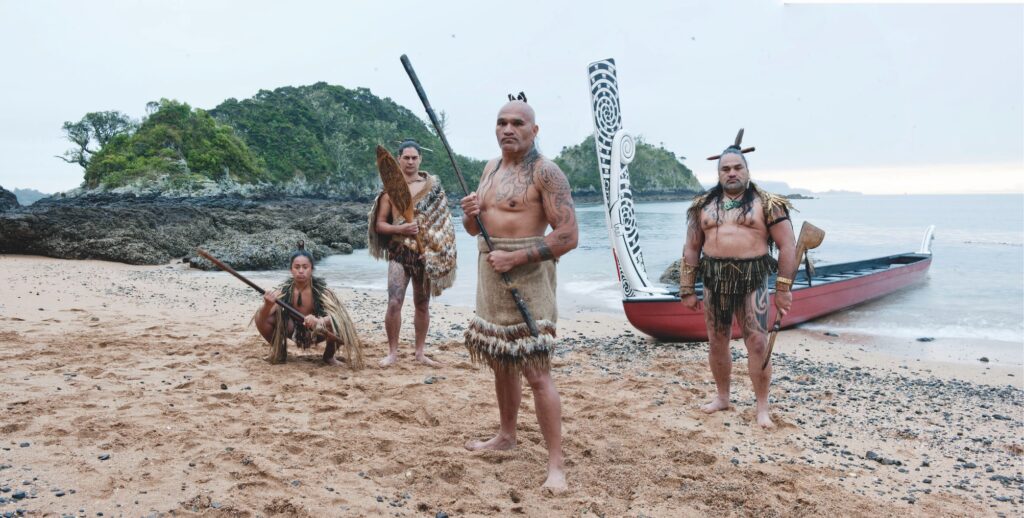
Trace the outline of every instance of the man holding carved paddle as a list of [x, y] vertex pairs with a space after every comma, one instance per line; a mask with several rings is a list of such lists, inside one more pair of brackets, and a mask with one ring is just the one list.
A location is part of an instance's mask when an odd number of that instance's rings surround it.
[[[797, 266], [794, 234], [789, 214], [792, 207], [788, 200], [764, 191], [752, 183], [744, 154], [755, 148], [741, 148], [742, 128], [733, 145], [708, 160], [718, 160], [718, 184], [706, 193], [695, 198], [688, 212], [688, 228], [680, 269], [680, 296], [682, 304], [695, 311], [699, 305], [694, 285], [699, 274], [704, 286], [704, 311], [709, 337], [709, 362], [718, 391], [712, 401], [701, 408], [704, 412], [711, 413], [730, 408], [730, 379], [732, 360], [729, 346], [734, 318], [738, 319], [748, 356], [748, 369], [756, 399], [756, 421], [763, 428], [773, 427], [768, 404], [768, 391], [772, 372], [768, 360], [768, 342], [769, 276], [777, 272], [774, 297], [778, 322], [790, 310], [792, 303], [791, 289]], [[778, 247], [778, 261], [769, 254], [773, 245]]]
[[372, 257], [388, 260], [388, 304], [385, 317], [385, 328], [389, 345], [389, 354], [379, 362], [381, 366], [387, 367], [397, 362], [399, 333], [401, 326], [401, 311], [408, 286], [412, 280], [414, 306], [415, 358], [419, 362], [433, 367], [440, 364], [425, 355], [424, 349], [429, 322], [429, 298], [438, 295], [453, 284], [456, 270], [456, 254], [454, 229], [445, 193], [438, 178], [420, 170], [422, 147], [414, 140], [405, 140], [398, 147], [398, 161], [385, 149], [377, 146], [377, 163], [384, 188], [370, 212], [368, 226], [368, 246]]

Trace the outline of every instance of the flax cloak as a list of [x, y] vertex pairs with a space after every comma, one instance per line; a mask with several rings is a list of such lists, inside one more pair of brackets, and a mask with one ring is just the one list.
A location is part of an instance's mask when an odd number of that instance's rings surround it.
[[[557, 282], [555, 262], [551, 260], [521, 265], [507, 272], [513, 284], [520, 292], [540, 331], [539, 337], [532, 336], [501, 276], [485, 261], [489, 250], [484, 239], [478, 236], [478, 276], [476, 300], [476, 314], [465, 333], [465, 344], [474, 363], [489, 365], [493, 370], [503, 369], [519, 372], [524, 365], [549, 369], [555, 345], [557, 314], [556, 291]], [[543, 237], [515, 238], [491, 238], [496, 250], [513, 251], [532, 247], [543, 242]]]
[[[423, 256], [422, 263], [432, 296], [437, 296], [454, 283], [456, 272], [456, 260], [455, 231], [445, 193], [437, 177], [421, 171], [420, 175], [428, 184], [412, 199], [415, 209], [415, 218], [420, 227], [419, 240], [424, 250], [420, 251], [416, 238], [412, 236], [378, 234], [375, 228], [381, 198], [384, 193], [379, 193], [368, 215], [368, 246], [371, 256], [377, 259], [395, 259], [395, 244], [400, 245], [401, 253], [410, 253]], [[391, 214], [388, 219], [393, 225], [406, 223], [404, 216]]]
[[[314, 300], [314, 310], [312, 314], [317, 317], [330, 316], [328, 330], [343, 340], [343, 344], [339, 344], [339, 349], [343, 347], [346, 361], [351, 368], [360, 368], [363, 363], [362, 345], [355, 331], [355, 326], [341, 302], [322, 278], [314, 277], [311, 284]], [[294, 335], [293, 339], [300, 348], [307, 349], [313, 345], [315, 331], [308, 330], [300, 323], [293, 320], [279, 305], [275, 305], [276, 323], [270, 346], [269, 362], [273, 364], [285, 363], [287, 357], [288, 323], [293, 322]], [[294, 283], [289, 279], [277, 288], [282, 294], [281, 300], [291, 305], [295, 305], [292, 300]]]

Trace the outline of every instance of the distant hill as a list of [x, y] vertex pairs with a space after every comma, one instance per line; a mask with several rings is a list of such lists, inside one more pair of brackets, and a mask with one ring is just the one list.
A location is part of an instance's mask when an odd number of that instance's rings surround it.
[[[832, 195], [858, 195], [863, 193], [852, 191], [847, 191], [831, 190], [823, 192], [814, 191], [803, 188], [790, 187], [787, 182], [775, 181], [763, 181], [755, 179], [755, 183], [763, 189], [772, 193], [783, 195], [796, 195], [809, 196]], [[708, 190], [716, 184], [711, 184], [703, 185]]]
[[50, 194], [40, 192], [34, 189], [21, 189], [15, 188], [10, 191], [17, 197], [19, 203], [23, 206], [27, 206], [43, 198], [49, 197]]
[[[674, 154], [666, 149], [648, 144], [637, 137], [635, 156], [629, 167], [632, 190], [638, 194], [682, 191], [701, 192], [704, 190], [691, 171], [677, 159]], [[580, 144], [562, 149], [560, 154], [554, 160], [566, 174], [570, 184], [575, 191], [592, 192], [601, 192], [594, 136], [590, 135]]]
[[[374, 149], [379, 143], [393, 150], [401, 139], [413, 138], [434, 152], [424, 152], [422, 169], [438, 175], [453, 199], [462, 192], [440, 139], [413, 111], [364, 88], [351, 89], [322, 82], [313, 85], [262, 90], [247, 100], [228, 99], [211, 110], [196, 109], [183, 102], [165, 99], [147, 105], [148, 116], [137, 122], [118, 112], [92, 112], [76, 123], [66, 122], [64, 129], [70, 141], [78, 147], [67, 151], [64, 160], [85, 166], [85, 189], [135, 187], [158, 191], [240, 192], [239, 186], [282, 186], [284, 192], [299, 194], [323, 194], [363, 198], [379, 189]], [[637, 140], [636, 156], [630, 167], [632, 187], [639, 194], [698, 192], [702, 190], [691, 171], [669, 150]], [[578, 145], [564, 148], [554, 160], [565, 171], [575, 192], [600, 193], [598, 170], [593, 135]], [[471, 188], [477, 184], [486, 161], [459, 155], [457, 161]]]
[[[364, 193], [376, 190], [379, 183], [374, 150], [378, 143], [393, 151], [401, 140], [410, 138], [435, 151], [423, 153], [422, 169], [438, 175], [447, 189], [452, 192], [459, 192], [457, 179], [440, 139], [413, 112], [389, 99], [375, 96], [366, 88], [350, 89], [321, 82], [307, 86], [278, 88], [272, 91], [262, 90], [250, 99], [241, 100], [228, 99], [209, 112], [218, 120], [233, 127], [250, 148], [265, 162], [268, 174], [274, 181], [283, 182], [298, 177], [308, 182], [328, 184], [343, 192]], [[459, 166], [470, 185], [475, 185], [486, 162], [458, 155]]]

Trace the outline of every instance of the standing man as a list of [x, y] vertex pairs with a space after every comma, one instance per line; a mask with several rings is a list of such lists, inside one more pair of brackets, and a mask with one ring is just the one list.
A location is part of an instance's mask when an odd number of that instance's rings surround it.
[[386, 192], [380, 193], [369, 214], [368, 231], [368, 246], [372, 257], [388, 260], [388, 304], [385, 317], [385, 328], [389, 345], [389, 354], [378, 363], [386, 368], [398, 360], [398, 342], [401, 325], [401, 311], [408, 285], [412, 281], [414, 306], [415, 357], [418, 362], [435, 367], [441, 365], [425, 355], [424, 348], [430, 318], [429, 309], [429, 297], [439, 295], [453, 284], [456, 272], [456, 252], [454, 228], [445, 193], [438, 178], [420, 170], [422, 148], [414, 140], [405, 140], [398, 147], [398, 161], [415, 208], [413, 221], [407, 221], [395, 208]]
[[[786, 315], [792, 304], [791, 284], [796, 271], [795, 238], [788, 211], [793, 207], [786, 199], [763, 191], [752, 182], [743, 153], [754, 150], [740, 148], [743, 132], [741, 128], [734, 145], [708, 160], [718, 160], [718, 184], [702, 196], [695, 198], [688, 212], [688, 227], [680, 271], [680, 299], [692, 311], [699, 307], [694, 285], [698, 273], [704, 285], [704, 310], [709, 339], [709, 361], [717, 389], [717, 395], [701, 409], [708, 414], [730, 407], [730, 378], [732, 361], [729, 344], [734, 317], [738, 319], [748, 356], [748, 369], [756, 399], [756, 421], [763, 428], [773, 428], [768, 402], [768, 393], [772, 370], [770, 365], [762, 370], [767, 344], [768, 322], [769, 276], [778, 271], [775, 286], [775, 305], [779, 315]], [[772, 258], [769, 250], [778, 245], [778, 261]]]
[[[516, 425], [522, 393], [520, 375], [525, 376], [533, 392], [537, 416], [549, 454], [547, 478], [542, 486], [556, 490], [566, 489], [561, 440], [561, 412], [559, 395], [551, 377], [550, 364], [554, 348], [557, 314], [555, 260], [577, 246], [578, 230], [570, 187], [564, 174], [557, 165], [540, 154], [534, 143], [538, 130], [534, 112], [521, 94], [520, 99], [503, 105], [497, 117], [496, 134], [502, 157], [490, 161], [485, 167], [478, 189], [461, 200], [464, 227], [471, 236], [482, 233], [475, 216], [480, 218], [493, 240], [496, 250], [490, 253], [482, 236], [478, 238], [478, 280], [475, 317], [466, 332], [466, 345], [474, 362], [485, 363], [493, 370], [500, 420], [498, 433], [492, 439], [468, 441], [466, 448], [470, 450], [507, 450], [516, 446]], [[532, 336], [501, 277], [506, 271], [523, 296], [541, 333], [539, 337]], [[544, 235], [549, 224], [553, 231]]]

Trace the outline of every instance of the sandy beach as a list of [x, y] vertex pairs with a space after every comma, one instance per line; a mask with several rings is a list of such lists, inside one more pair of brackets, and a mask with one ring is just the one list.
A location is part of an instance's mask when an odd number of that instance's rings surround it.
[[370, 362], [366, 369], [332, 368], [319, 362], [320, 350], [292, 351], [287, 365], [264, 362], [268, 350], [249, 321], [261, 299], [233, 277], [193, 272], [185, 265], [141, 266], [20, 256], [0, 256], [0, 398], [0, 514], [22, 510], [30, 516], [448, 516], [512, 515], [539, 516], [1021, 516], [1024, 484], [1024, 393], [1021, 366], [997, 362], [946, 363], [894, 358], [864, 336], [829, 337], [813, 331], [784, 331], [777, 340], [772, 398], [776, 430], [762, 431], [753, 425], [753, 401], [743, 347], [734, 343], [733, 409], [708, 416], [697, 410], [714, 390], [704, 344], [659, 344], [636, 333], [621, 316], [563, 314], [554, 376], [561, 393], [569, 491], [558, 495], [542, 491], [546, 453], [526, 386], [515, 451], [470, 453], [461, 445], [496, 431], [497, 415], [491, 373], [472, 365], [461, 343], [469, 309], [434, 304], [427, 352], [446, 366], [435, 369], [412, 363], [411, 304], [406, 304], [400, 364], [384, 371], [375, 365], [387, 348], [382, 327], [385, 293], [338, 289], [364, 340]]

